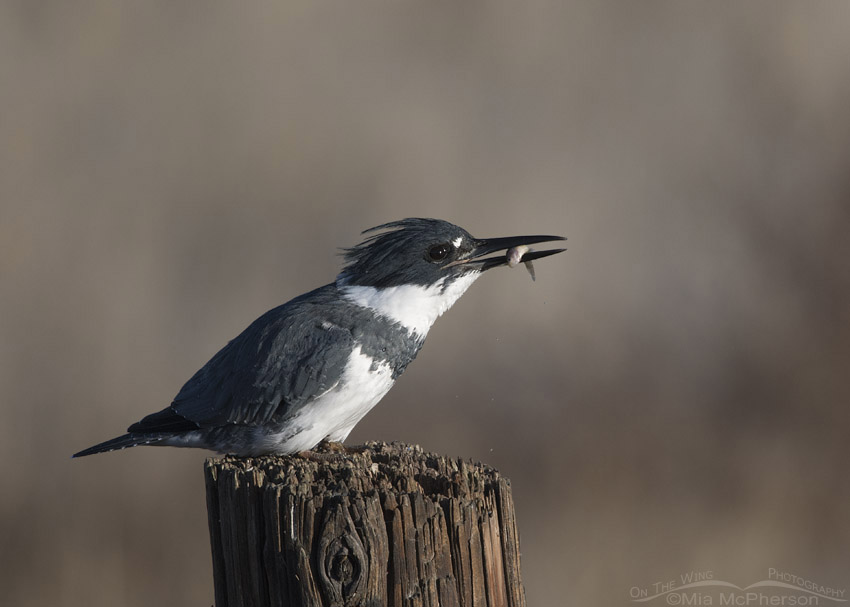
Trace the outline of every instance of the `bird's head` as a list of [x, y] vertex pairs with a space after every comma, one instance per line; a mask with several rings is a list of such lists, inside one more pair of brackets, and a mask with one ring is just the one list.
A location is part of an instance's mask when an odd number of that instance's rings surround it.
[[[371, 234], [361, 243], [344, 251], [346, 264], [339, 278], [341, 284], [381, 289], [411, 285], [430, 287], [439, 284], [444, 291], [462, 277], [471, 278], [486, 270], [507, 264], [509, 260], [504, 253], [494, 256], [490, 254], [532, 244], [565, 239], [559, 236], [538, 235], [501, 238], [478, 239], [462, 228], [446, 221], [435, 219], [409, 218], [388, 223], [366, 230], [363, 234]], [[563, 251], [563, 249], [525, 252], [520, 261], [527, 262]]]
[[[401, 324], [411, 333], [423, 339], [436, 319], [449, 309], [483, 271], [497, 266], [527, 262], [559, 252], [563, 249], [534, 252], [526, 251], [529, 244], [564, 239], [558, 236], [528, 236], [488, 239], [476, 239], [465, 230], [448, 222], [435, 219], [410, 218], [375, 227], [364, 233], [373, 233], [360, 244], [345, 251], [346, 264], [336, 283], [344, 298]], [[511, 255], [487, 256], [498, 251], [510, 251]]]

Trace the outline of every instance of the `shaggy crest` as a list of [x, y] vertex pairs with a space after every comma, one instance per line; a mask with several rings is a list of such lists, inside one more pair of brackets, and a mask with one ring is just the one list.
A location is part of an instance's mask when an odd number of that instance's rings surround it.
[[[416, 262], [426, 259], [428, 248], [441, 242], [452, 242], [460, 238], [466, 243], [471, 243], [475, 240], [466, 230], [443, 220], [427, 218], [409, 218], [387, 223], [365, 230], [362, 234], [371, 234], [355, 247], [342, 249], [346, 263], [338, 279], [343, 284], [365, 284], [379, 288], [416, 283], [425, 277], [415, 274]], [[411, 272], [399, 271], [400, 268], [410, 267]], [[398, 260], [406, 260], [406, 264], [399, 265]]]

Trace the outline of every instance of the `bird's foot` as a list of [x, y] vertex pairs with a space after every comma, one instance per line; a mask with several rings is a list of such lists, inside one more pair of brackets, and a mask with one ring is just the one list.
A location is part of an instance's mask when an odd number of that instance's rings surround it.
[[314, 447], [313, 451], [328, 453], [345, 453], [348, 449], [340, 442], [332, 441], [325, 439], [321, 440], [316, 447]]
[[340, 442], [322, 440], [318, 445], [311, 450], [298, 452], [300, 456], [306, 459], [319, 462], [338, 461], [346, 458], [346, 456], [363, 452], [367, 448], [364, 446], [347, 447]]

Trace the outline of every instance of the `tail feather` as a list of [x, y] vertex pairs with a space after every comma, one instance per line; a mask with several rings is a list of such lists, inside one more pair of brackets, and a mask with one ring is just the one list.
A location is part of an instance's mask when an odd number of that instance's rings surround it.
[[130, 447], [155, 444], [168, 437], [161, 434], [126, 434], [116, 438], [103, 442], [74, 454], [73, 458], [81, 457], [104, 452], [124, 449]]

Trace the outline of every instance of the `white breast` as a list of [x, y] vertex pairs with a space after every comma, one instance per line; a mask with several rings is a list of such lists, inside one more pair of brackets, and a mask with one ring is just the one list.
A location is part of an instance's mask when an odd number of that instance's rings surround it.
[[406, 285], [379, 289], [372, 287], [340, 284], [340, 289], [344, 297], [358, 305], [369, 308], [382, 315], [400, 323], [412, 334], [416, 334], [423, 339], [437, 318], [450, 308], [479, 276], [481, 272], [469, 272], [452, 281], [443, 291], [444, 280], [430, 286]]
[[285, 430], [277, 433], [264, 433], [256, 437], [258, 452], [269, 451], [280, 453], [292, 453], [310, 449], [327, 437], [331, 441], [342, 442], [361, 419], [388, 391], [394, 383], [390, 366], [383, 362], [375, 364], [374, 359], [363, 353], [359, 346], [352, 352], [339, 383], [307, 404], [288, 422]]

